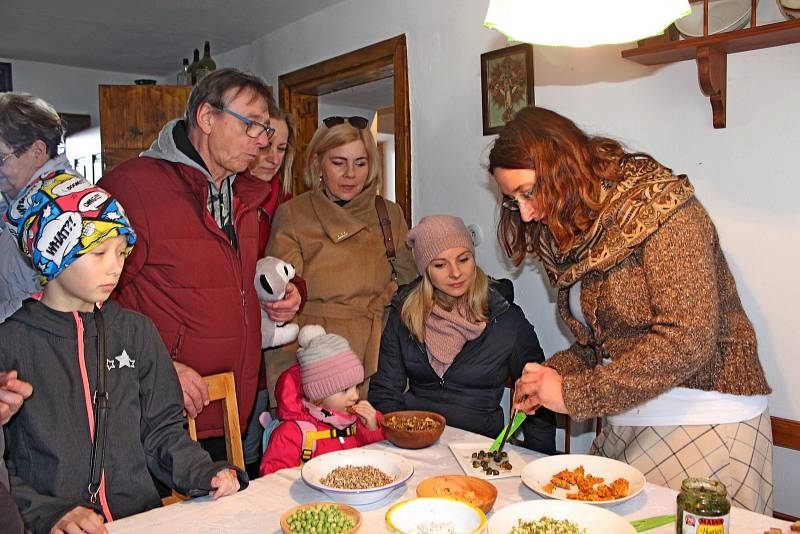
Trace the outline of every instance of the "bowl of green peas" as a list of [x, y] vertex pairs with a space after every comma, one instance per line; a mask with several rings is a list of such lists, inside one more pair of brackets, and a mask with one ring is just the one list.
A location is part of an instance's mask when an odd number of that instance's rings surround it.
[[362, 520], [360, 512], [347, 504], [328, 502], [313, 502], [297, 506], [284, 512], [280, 519], [280, 523], [283, 534], [354, 534], [359, 530]]

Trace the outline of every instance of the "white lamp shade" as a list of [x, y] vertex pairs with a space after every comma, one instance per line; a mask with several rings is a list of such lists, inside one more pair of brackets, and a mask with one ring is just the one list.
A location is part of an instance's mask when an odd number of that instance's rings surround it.
[[625, 43], [662, 33], [675, 20], [691, 13], [688, 0], [490, 0], [484, 23], [486, 27], [500, 31], [513, 41], [555, 46], [587, 47], [602, 44]]

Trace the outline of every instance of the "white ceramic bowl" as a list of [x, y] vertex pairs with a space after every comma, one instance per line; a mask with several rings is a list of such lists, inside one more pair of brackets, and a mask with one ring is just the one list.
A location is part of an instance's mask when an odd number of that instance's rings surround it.
[[565, 519], [571, 521], [585, 530], [586, 534], [632, 534], [636, 532], [633, 526], [622, 517], [608, 510], [571, 501], [534, 500], [515, 503], [495, 512], [488, 524], [488, 534], [507, 534], [517, 523], [518, 519], [525, 521], [535, 521], [545, 516], [558, 520]]
[[586, 474], [604, 478], [604, 483], [609, 484], [617, 478], [626, 478], [629, 482], [629, 493], [626, 497], [605, 501], [585, 501], [589, 504], [600, 506], [612, 506], [626, 501], [634, 497], [644, 489], [646, 482], [644, 475], [637, 469], [625, 463], [605, 457], [591, 455], [565, 454], [546, 457], [535, 460], [526, 465], [522, 472], [521, 477], [524, 484], [541, 495], [549, 498], [567, 501], [566, 494], [576, 491], [575, 487], [569, 491], [559, 488], [554, 488], [553, 493], [548, 493], [544, 490], [544, 486], [549, 483], [552, 476], [565, 469], [572, 470], [582, 465]]
[[[710, 0], [708, 10], [708, 35], [740, 29], [747, 25], [750, 19], [751, 5], [751, 0]], [[675, 26], [680, 33], [687, 37], [703, 37], [703, 2], [691, 3], [691, 14], [675, 21]]]
[[392, 532], [398, 534], [412, 534], [420, 524], [431, 522], [450, 524], [457, 534], [476, 534], [483, 531], [486, 524], [486, 518], [483, 512], [475, 506], [449, 498], [433, 498], [419, 497], [395, 504], [387, 512], [385, 517], [387, 528]]
[[[322, 491], [332, 499], [338, 502], [353, 505], [364, 505], [373, 503], [383, 499], [396, 488], [403, 485], [413, 475], [414, 469], [412, 463], [400, 456], [389, 452], [359, 448], [332, 452], [313, 458], [302, 467], [301, 474], [303, 481], [312, 488]], [[338, 489], [323, 485], [320, 480], [329, 474], [334, 468], [348, 466], [373, 466], [395, 479], [387, 485], [366, 489]]]

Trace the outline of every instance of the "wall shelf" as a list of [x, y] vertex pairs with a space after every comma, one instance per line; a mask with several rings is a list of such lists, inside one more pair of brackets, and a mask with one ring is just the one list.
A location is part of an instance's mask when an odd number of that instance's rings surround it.
[[672, 29], [664, 35], [640, 41], [638, 47], [622, 51], [623, 58], [645, 65], [657, 65], [693, 59], [697, 61], [699, 82], [703, 94], [709, 97], [712, 109], [713, 124], [715, 128], [724, 128], [726, 124], [725, 106], [726, 101], [727, 54], [778, 46], [800, 42], [800, 19], [790, 20], [757, 26], [753, 14], [750, 28], [687, 39], [677, 39], [677, 32]]

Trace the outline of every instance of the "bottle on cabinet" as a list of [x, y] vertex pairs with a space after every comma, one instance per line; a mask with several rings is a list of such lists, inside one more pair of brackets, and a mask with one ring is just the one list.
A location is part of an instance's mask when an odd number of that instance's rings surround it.
[[196, 75], [197, 82], [210, 73], [216, 70], [216, 64], [211, 57], [210, 48], [210, 42], [205, 40], [204, 49], [204, 53], [198, 64]]
[[177, 85], [185, 86], [192, 85], [192, 78], [191, 73], [189, 70], [189, 63], [188, 58], [183, 58], [183, 62], [182, 69], [177, 75]]
[[200, 60], [199, 49], [194, 49], [193, 56], [193, 61], [190, 65], [188, 69], [191, 77], [191, 84], [193, 85], [197, 83], [197, 73], [198, 65]]

